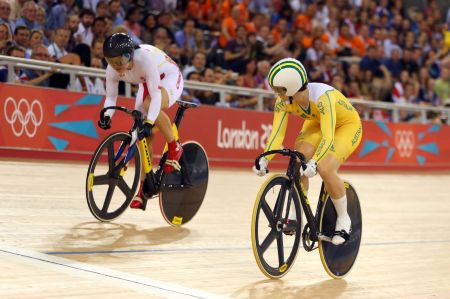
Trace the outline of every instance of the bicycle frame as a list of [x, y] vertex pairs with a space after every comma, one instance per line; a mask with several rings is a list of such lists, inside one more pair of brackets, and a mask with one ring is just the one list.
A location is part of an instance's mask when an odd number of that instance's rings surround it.
[[[274, 150], [266, 152], [257, 157], [255, 164], [258, 169], [259, 163], [259, 159], [267, 155], [277, 154], [281, 154], [285, 156], [290, 156], [290, 158], [286, 174], [289, 179], [290, 183], [289, 195], [284, 218], [287, 219], [290, 211], [290, 206], [292, 203], [292, 198], [293, 186], [295, 186], [299, 192], [300, 197], [300, 201], [310, 229], [310, 239], [315, 242], [318, 241], [321, 234], [319, 228], [320, 211], [321, 212], [327, 196], [327, 195], [323, 181], [322, 184], [319, 199], [315, 215], [314, 215], [307, 197], [304, 193], [302, 186], [300, 183], [300, 167], [304, 167], [305, 163], [305, 158], [301, 153], [287, 149], [281, 150]], [[276, 218], [278, 218], [278, 209], [284, 205], [284, 196], [279, 196], [275, 205], [275, 209], [277, 212]], [[301, 162], [297, 161], [298, 158]]]
[[[113, 170], [113, 175], [117, 177], [124, 171], [123, 168], [129, 162], [133, 156], [137, 143], [142, 157], [141, 162], [146, 177], [152, 176], [149, 180], [153, 183], [152, 196], [160, 192], [161, 184], [163, 177], [163, 166], [167, 158], [168, 145], [166, 142], [163, 154], [159, 162], [159, 166], [155, 174], [153, 175], [152, 170], [153, 167], [152, 156], [148, 148], [148, 144], [146, 138], [138, 139], [138, 129], [142, 127], [143, 116], [141, 112], [134, 110], [130, 110], [124, 107], [118, 106], [110, 106], [101, 110], [100, 117], [104, 117], [104, 113], [109, 109], [114, 109], [126, 112], [134, 117], [134, 123], [132, 128], [129, 132], [132, 138], [127, 154], [119, 163], [116, 163], [117, 159], [121, 156], [128, 143], [123, 142], [120, 146], [114, 158], [114, 161], [116, 165]], [[198, 105], [182, 101], [178, 101], [179, 105], [172, 127], [172, 129], [176, 141], [179, 137], [178, 131], [181, 121], [184, 115], [185, 110], [191, 107], [195, 107]], [[189, 186], [189, 179], [184, 171], [181, 171], [185, 184]]]

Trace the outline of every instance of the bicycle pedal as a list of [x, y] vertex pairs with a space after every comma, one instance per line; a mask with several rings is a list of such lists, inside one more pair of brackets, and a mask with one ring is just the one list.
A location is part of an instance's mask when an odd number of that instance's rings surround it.
[[283, 229], [282, 229], [284, 234], [287, 235], [295, 235], [296, 231], [297, 221], [295, 220], [287, 220], [287, 222], [283, 225]]

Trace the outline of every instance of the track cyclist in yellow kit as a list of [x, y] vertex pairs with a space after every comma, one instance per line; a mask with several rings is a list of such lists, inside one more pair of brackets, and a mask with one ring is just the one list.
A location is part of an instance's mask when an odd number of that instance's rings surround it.
[[[297, 59], [287, 58], [276, 62], [269, 72], [268, 81], [271, 88], [277, 94], [277, 98], [274, 109], [274, 117], [272, 130], [265, 149], [267, 151], [281, 148], [288, 124], [288, 114], [292, 113], [305, 119], [302, 129], [296, 139], [294, 145], [295, 149], [304, 154], [307, 161], [307, 168], [300, 170], [302, 175], [301, 181], [306, 194], [309, 187], [308, 179], [319, 173], [335, 207], [337, 214], [335, 230], [332, 240], [332, 244], [339, 245], [347, 240], [351, 231], [351, 220], [347, 211], [347, 201], [344, 181], [338, 176], [338, 169], [358, 146], [362, 136], [362, 127], [359, 115], [349, 101], [342, 93], [331, 86], [321, 83], [309, 83], [304, 66]], [[267, 156], [259, 161], [260, 171], [253, 167], [255, 173], [262, 176], [267, 173], [268, 165], [273, 156]], [[294, 228], [296, 219], [290, 219], [291, 224]]]

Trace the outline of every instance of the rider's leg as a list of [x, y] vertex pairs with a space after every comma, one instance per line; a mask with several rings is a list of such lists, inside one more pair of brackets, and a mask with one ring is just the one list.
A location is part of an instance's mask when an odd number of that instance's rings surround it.
[[[306, 161], [309, 161], [312, 157], [315, 151], [315, 146], [308, 142], [302, 140], [302, 141], [297, 142], [294, 147], [296, 148], [294, 149], [302, 153], [305, 157]], [[309, 181], [308, 177], [304, 176], [302, 176], [300, 180], [304, 193], [307, 195], [309, 188]]]
[[[155, 128], [153, 128], [151, 136], [147, 137], [146, 138], [147, 145], [150, 155], [152, 155], [152, 149], [153, 133], [159, 129], [167, 140], [174, 141], [174, 137], [172, 132], [170, 120], [167, 115], [161, 110], [155, 122]], [[143, 203], [144, 199], [143, 188], [143, 183], [146, 174], [142, 166], [141, 171], [139, 191], [130, 204], [130, 208], [141, 209], [144, 207]], [[139, 99], [143, 98], [143, 102], [137, 101], [135, 109], [141, 110], [147, 113], [151, 100], [150, 96], [146, 93], [144, 93], [143, 86], [140, 87], [137, 98]], [[166, 90], [162, 87], [162, 98], [161, 109], [167, 108], [169, 103], [167, 94]]]
[[[337, 157], [332, 153], [328, 153], [318, 164], [318, 171], [324, 182], [327, 191], [333, 203], [337, 213], [337, 217], [335, 229], [335, 232], [341, 232], [348, 235], [351, 229], [351, 220], [347, 211], [347, 201], [344, 181], [339, 177], [338, 172], [341, 163]], [[332, 239], [332, 243], [336, 245], [344, 243], [345, 239], [343, 235], [339, 235], [335, 234]]]
[[361, 140], [362, 132], [361, 122], [358, 120], [337, 128], [335, 132], [335, 136], [333, 144], [334, 150], [326, 155], [318, 164], [318, 171], [322, 178], [329, 193], [337, 213], [337, 219], [335, 229], [335, 234], [333, 237], [332, 242], [337, 245], [345, 242], [345, 236], [347, 239], [351, 229], [351, 220], [347, 211], [347, 200], [344, 182], [338, 175], [338, 170], [340, 166], [352, 153], [358, 146]]
[[[158, 115], [155, 121], [155, 125], [161, 132], [165, 138], [167, 142], [168, 146], [168, 153], [165, 166], [164, 164], [164, 172], [168, 173], [174, 170], [179, 170], [180, 166], [178, 162], [181, 156], [183, 151], [181, 146], [175, 138], [174, 134], [172, 130], [172, 124], [170, 119], [163, 109], [169, 108], [173, 103], [170, 101], [168, 93], [165, 87], [161, 87], [161, 110]], [[151, 99], [148, 95], [144, 100], [143, 106], [145, 111], [148, 111]]]
[[[139, 188], [136, 196], [135, 196], [130, 204], [130, 207], [136, 209], [142, 209], [143, 207], [144, 196], [143, 191], [143, 184], [146, 174], [144, 168], [145, 167], [141, 167], [140, 182]], [[151, 158], [152, 156], [152, 150], [153, 132], [155, 131], [154, 128], [151, 136], [146, 138], [148, 151], [150, 155]], [[141, 161], [142, 164], [145, 161]]]

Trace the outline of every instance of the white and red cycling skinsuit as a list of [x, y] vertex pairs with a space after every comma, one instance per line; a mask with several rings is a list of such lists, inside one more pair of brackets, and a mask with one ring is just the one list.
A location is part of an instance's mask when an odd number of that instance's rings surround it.
[[[179, 67], [170, 57], [161, 50], [151, 45], [142, 44], [134, 51], [133, 66], [131, 70], [127, 70], [122, 76], [109, 65], [106, 70], [106, 99], [103, 107], [115, 106], [117, 101], [119, 80], [133, 84], [139, 84], [139, 89], [136, 98], [135, 109], [140, 111], [145, 114], [148, 121], [153, 125], [160, 112], [162, 102], [161, 87], [165, 88], [169, 97], [169, 107], [172, 106], [181, 95], [183, 89], [184, 83]], [[144, 111], [143, 101], [148, 94], [151, 100], [148, 111]], [[112, 117], [114, 110], [109, 110], [105, 113]]]

